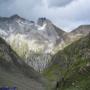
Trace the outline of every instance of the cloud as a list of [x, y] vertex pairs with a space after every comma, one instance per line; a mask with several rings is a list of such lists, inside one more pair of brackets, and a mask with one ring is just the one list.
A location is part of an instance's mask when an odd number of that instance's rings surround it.
[[90, 12], [89, 14], [90, 8], [90, 4], [89, 6], [90, 0], [0, 0], [0, 16], [10, 16], [14, 14], [18, 14], [23, 17], [30, 20], [35, 20], [40, 17], [45, 17], [49, 19], [55, 24], [59, 27], [63, 28], [64, 30], [69, 31], [78, 26], [82, 24], [90, 24]]
[[49, 6], [54, 7], [58, 7], [65, 6], [72, 2], [73, 1], [75, 0], [48, 0]]
[[40, 3], [41, 0], [3, 0], [5, 1], [0, 0], [0, 12], [3, 12], [1, 13], [0, 14], [2, 16], [9, 16], [14, 14], [18, 14], [22, 16], [24, 16], [28, 17], [26, 16], [30, 17], [30, 13], [32, 16], [33, 12], [32, 14], [34, 8], [38, 6], [39, 5], [41, 5], [41, 1]]

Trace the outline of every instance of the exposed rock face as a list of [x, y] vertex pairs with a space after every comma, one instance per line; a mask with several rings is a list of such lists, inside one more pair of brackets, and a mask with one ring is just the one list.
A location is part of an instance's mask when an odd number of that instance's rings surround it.
[[[62, 45], [64, 46], [65, 47], [78, 40], [81, 38], [85, 37], [86, 36], [90, 33], [90, 25], [80, 25], [80, 26], [68, 33], [66, 33], [63, 35], [63, 39], [64, 41]], [[64, 44], [65, 45], [63, 45], [63, 44]], [[63, 48], [62, 47], [62, 49], [63, 49]]]
[[71, 32], [71, 33], [76, 34], [80, 34], [87, 35], [90, 31], [90, 25], [82, 25], [80, 26]]
[[21, 90], [46, 90], [45, 81], [42, 77], [42, 76], [37, 73], [36, 71], [26, 64], [25, 63], [24, 61], [19, 58], [19, 56], [17, 56], [17, 55], [5, 41], [1, 38], [0, 39], [0, 87], [9, 87], [11, 88], [16, 87], [16, 89]]
[[17, 15], [13, 15], [15, 16], [7, 17], [1, 17], [0, 20], [0, 35], [3, 38], [10, 44], [14, 51], [16, 51], [19, 56], [24, 59], [25, 59], [25, 62], [31, 66], [36, 70], [41, 72], [45, 68], [46, 68], [49, 62], [51, 62], [51, 58], [53, 54], [54, 54], [58, 51], [62, 49], [66, 46], [73, 42], [73, 41], [77, 40], [82, 37], [86, 35], [90, 32], [90, 26], [88, 25], [81, 26], [78, 28], [69, 33], [67, 33], [60, 29], [56, 26], [49, 20], [45, 18], [39, 18], [37, 22], [27, 20]]
[[69, 33], [72, 39], [72, 41], [76, 40], [87, 35], [89, 32], [90, 34], [90, 25], [82, 25], [73, 30]]
[[65, 32], [58, 28], [49, 20], [45, 18], [39, 18], [36, 24], [34, 21], [29, 21], [17, 15], [15, 15], [7, 18], [3, 17], [0, 18], [0, 35], [10, 44], [14, 51], [16, 51], [20, 57], [21, 57], [26, 60], [24, 61], [27, 63], [35, 69], [35, 70], [40, 71], [42, 71], [47, 65], [49, 61], [50, 63], [51, 57], [55, 52], [54, 48], [55, 48], [58, 44], [60, 48], [62, 48], [64, 43], [64, 39], [63, 34], [64, 36]]

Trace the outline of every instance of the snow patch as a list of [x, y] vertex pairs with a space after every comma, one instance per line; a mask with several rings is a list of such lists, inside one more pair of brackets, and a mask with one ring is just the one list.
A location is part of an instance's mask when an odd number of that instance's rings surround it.
[[1, 29], [0, 30], [0, 34], [3, 35], [7, 36], [8, 34], [8, 33]]
[[38, 30], [42, 31], [45, 30], [47, 24], [42, 25], [44, 26], [40, 26], [39, 25]]

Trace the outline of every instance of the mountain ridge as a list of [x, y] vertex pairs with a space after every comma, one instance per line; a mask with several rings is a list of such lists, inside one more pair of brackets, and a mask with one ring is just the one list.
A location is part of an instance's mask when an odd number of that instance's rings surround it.
[[[15, 15], [8, 18], [9, 19], [4, 18], [4, 20], [0, 19], [0, 33], [3, 38], [10, 44], [14, 51], [16, 51], [19, 55], [20, 56], [25, 59], [26, 59], [26, 63], [29, 62], [31, 62], [27, 63], [33, 67], [35, 68], [33, 69], [38, 69], [40, 71], [47, 66], [47, 62], [50, 62], [50, 58], [52, 58], [50, 56], [54, 53], [53, 49], [57, 42], [58, 39], [58, 42], [62, 42], [60, 41], [64, 38], [62, 37], [64, 33], [65, 33], [64, 31], [60, 30], [60, 33], [62, 33], [62, 36], [59, 36], [57, 32], [56, 33], [56, 29], [59, 33], [59, 28], [57, 29], [52, 23], [52, 22], [45, 18], [41, 18], [37, 20], [38, 24], [34, 23], [33, 21], [29, 21], [25, 19], [23, 19], [19, 16], [17, 15]], [[41, 55], [38, 54], [38, 56], [32, 56], [37, 53], [41, 53]], [[30, 58], [30, 52], [34, 52], [35, 53], [31, 53], [31, 57], [33, 58]], [[43, 25], [39, 25], [40, 22]], [[35, 61], [31, 59], [34, 58], [35, 60]], [[44, 61], [40, 60], [41, 59], [45, 60]], [[38, 62], [39, 64], [39, 65], [37, 64]], [[38, 68], [41, 67], [40, 69]], [[38, 59], [39, 57], [40, 59]], [[26, 57], [23, 57], [24, 56]], [[42, 56], [44, 57], [41, 57]]]
[[[6, 18], [0, 18], [0, 36], [6, 40], [7, 42], [18, 55], [25, 60], [26, 63], [31, 66], [37, 71], [38, 71], [42, 72], [47, 66], [50, 61], [51, 63], [51, 57], [60, 50], [61, 50], [65, 47], [69, 45], [73, 42], [81, 38], [87, 34], [88, 34], [90, 30], [88, 27], [87, 31], [86, 29], [87, 33], [84, 33], [80, 34], [79, 32], [77, 29], [78, 32], [76, 34], [72, 33], [73, 32], [68, 33], [59, 28], [53, 23], [48, 19], [44, 17], [37, 20], [37, 22], [31, 21], [28, 20], [21, 17], [17, 15], [13, 15], [13, 16]], [[84, 31], [86, 30], [82, 30], [82, 28], [79, 30]]]

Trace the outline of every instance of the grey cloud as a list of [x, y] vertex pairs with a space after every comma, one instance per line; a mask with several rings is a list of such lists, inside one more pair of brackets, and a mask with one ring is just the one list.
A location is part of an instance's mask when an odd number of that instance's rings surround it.
[[41, 0], [0, 0], [0, 16], [10, 16], [14, 14], [18, 14], [22, 16], [29, 17], [33, 15], [33, 9], [39, 5], [41, 5]]
[[72, 2], [73, 1], [75, 0], [48, 0], [49, 5], [48, 3], [48, 5], [52, 7], [60, 7], [65, 6]]

